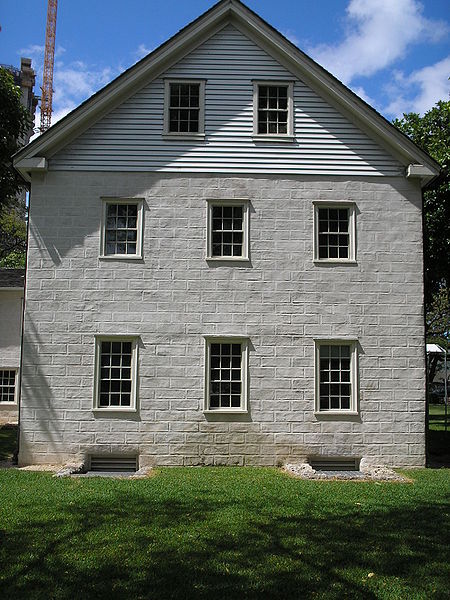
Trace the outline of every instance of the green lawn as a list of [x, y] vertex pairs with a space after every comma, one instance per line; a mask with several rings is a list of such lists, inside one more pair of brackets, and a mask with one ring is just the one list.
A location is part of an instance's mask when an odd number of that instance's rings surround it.
[[[429, 430], [444, 431], [445, 427], [445, 404], [429, 404]], [[450, 407], [448, 407], [447, 422], [447, 429], [450, 430]]]
[[428, 450], [429, 456], [432, 461], [438, 461], [450, 467], [450, 407], [448, 410], [447, 431], [445, 431], [445, 409], [444, 405], [429, 404], [429, 420], [428, 443]]
[[262, 599], [408, 599], [448, 598], [449, 552], [448, 526], [450, 475], [449, 469], [409, 471], [408, 475], [416, 480], [413, 484], [299, 481], [275, 469], [251, 468], [176, 468], [159, 470], [155, 476], [146, 480], [54, 479], [48, 474], [5, 470], [0, 472], [0, 587], [2, 599], [154, 599], [239, 600], [247, 598]]

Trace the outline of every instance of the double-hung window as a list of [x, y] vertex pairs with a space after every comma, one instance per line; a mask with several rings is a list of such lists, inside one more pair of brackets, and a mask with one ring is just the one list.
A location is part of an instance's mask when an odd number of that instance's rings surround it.
[[354, 262], [356, 259], [356, 240], [355, 207], [354, 203], [329, 203], [318, 201], [314, 203], [314, 259], [319, 262]]
[[17, 389], [16, 381], [17, 379], [17, 369], [0, 369], [0, 403], [16, 403], [17, 399], [16, 397]]
[[143, 200], [127, 199], [114, 199], [103, 199], [103, 221], [101, 241], [101, 258], [142, 258], [143, 203]]
[[293, 82], [254, 82], [254, 135], [263, 137], [290, 138], [293, 136]]
[[247, 382], [248, 360], [248, 338], [206, 338], [206, 370], [205, 393], [205, 411], [242, 412], [247, 412]]
[[136, 406], [137, 374], [137, 360], [138, 346], [136, 337], [123, 336], [97, 336], [96, 341], [94, 403], [94, 409], [117, 410], [134, 410]]
[[165, 104], [164, 127], [164, 133], [171, 136], [190, 137], [202, 136], [204, 132], [204, 96], [205, 82], [202, 80], [165, 80]]
[[357, 413], [357, 341], [333, 340], [316, 340], [316, 413]]
[[207, 232], [207, 260], [247, 260], [249, 257], [249, 212], [248, 201], [244, 200], [220, 200], [222, 201], [208, 200], [208, 207]]

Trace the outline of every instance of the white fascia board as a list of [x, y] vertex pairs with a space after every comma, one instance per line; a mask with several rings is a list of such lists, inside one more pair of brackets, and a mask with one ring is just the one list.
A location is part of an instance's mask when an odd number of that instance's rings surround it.
[[422, 187], [426, 185], [436, 177], [437, 175], [435, 171], [422, 164], [409, 164], [406, 169], [406, 177], [410, 179], [420, 179]]
[[26, 181], [31, 182], [31, 172], [43, 172], [47, 171], [48, 165], [46, 158], [38, 156], [34, 156], [29, 158], [15, 159], [13, 163], [15, 168], [22, 176]]

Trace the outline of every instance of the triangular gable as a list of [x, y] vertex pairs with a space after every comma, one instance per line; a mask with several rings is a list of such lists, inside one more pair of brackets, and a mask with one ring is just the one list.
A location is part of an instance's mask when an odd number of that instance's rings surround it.
[[439, 165], [373, 109], [238, 0], [222, 0], [168, 41], [105, 87], [17, 154], [14, 163], [16, 167], [25, 177], [29, 178], [29, 171], [46, 169], [47, 160], [98, 121], [106, 114], [125, 101], [219, 31], [229, 23], [233, 24], [317, 94], [388, 151], [407, 168], [407, 175], [420, 177], [424, 184], [439, 173]]

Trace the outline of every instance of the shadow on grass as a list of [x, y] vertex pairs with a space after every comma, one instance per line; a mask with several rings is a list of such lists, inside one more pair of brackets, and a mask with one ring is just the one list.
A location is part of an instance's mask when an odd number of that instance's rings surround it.
[[[102, 599], [184, 599], [211, 600], [253, 598], [282, 599], [325, 598], [330, 599], [427, 598], [431, 593], [425, 578], [431, 554], [443, 561], [432, 568], [439, 590], [433, 597], [440, 598], [439, 591], [446, 589], [445, 557], [449, 549], [442, 533], [442, 507], [417, 503], [412, 510], [380, 509], [365, 514], [353, 506], [334, 515], [329, 510], [320, 515], [306, 503], [301, 510], [294, 510], [281, 499], [273, 512], [258, 506], [257, 501], [223, 497], [213, 502], [209, 493], [199, 493], [196, 501], [164, 498], [156, 492], [151, 499], [134, 485], [128, 484], [121, 489], [113, 488], [113, 503], [107, 490], [102, 498], [89, 498], [89, 489], [95, 497], [95, 488], [84, 487], [83, 497], [64, 504], [39, 518], [32, 517], [3, 533], [1, 544], [2, 565], [11, 567], [0, 580], [3, 598]], [[375, 579], [366, 579], [370, 572], [391, 589], [385, 590], [386, 595], [378, 595]], [[398, 580], [401, 590], [396, 596], [395, 584]]]

